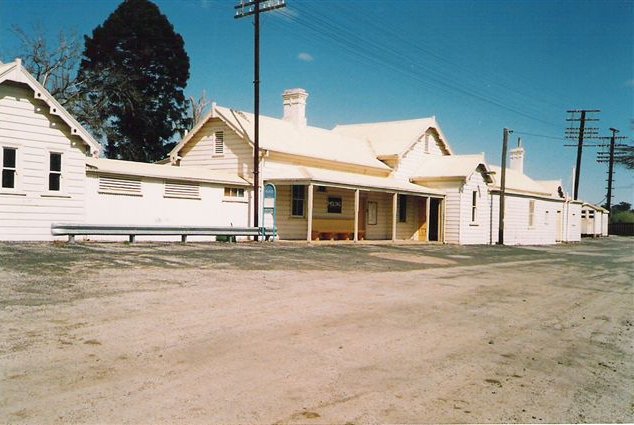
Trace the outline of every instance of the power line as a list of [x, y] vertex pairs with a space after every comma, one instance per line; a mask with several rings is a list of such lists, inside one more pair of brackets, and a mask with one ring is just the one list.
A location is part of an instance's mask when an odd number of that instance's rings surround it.
[[545, 135], [537, 134], [533, 133], [525, 132], [514, 131], [515, 134], [522, 135], [537, 137], [542, 138], [556, 140], [565, 141], [567, 140], [561, 137]]
[[[319, 37], [326, 40], [333, 41], [339, 45], [352, 56], [389, 68], [416, 81], [421, 84], [449, 92], [461, 94], [495, 106], [521, 116], [553, 126], [558, 127], [558, 125], [525, 111], [525, 105], [519, 106], [510, 105], [507, 101], [489, 93], [483, 93], [456, 81], [447, 81], [446, 75], [423, 64], [419, 60], [394, 49], [394, 47], [380, 40], [369, 43], [354, 32], [347, 29], [345, 25], [337, 25], [329, 19], [325, 19], [314, 13], [308, 15], [303, 11], [299, 14], [283, 11], [286, 22], [291, 22], [311, 31]], [[411, 70], [402, 65], [409, 62]]]

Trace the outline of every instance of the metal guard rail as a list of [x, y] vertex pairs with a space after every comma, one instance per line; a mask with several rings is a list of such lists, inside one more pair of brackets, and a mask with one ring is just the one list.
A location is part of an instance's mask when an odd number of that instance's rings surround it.
[[136, 236], [146, 236], [150, 235], [159, 236], [181, 236], [181, 242], [187, 242], [187, 236], [224, 236], [228, 237], [243, 236], [247, 236], [262, 237], [268, 240], [276, 235], [275, 228], [257, 227], [238, 227], [228, 226], [224, 227], [220, 226], [214, 227], [192, 226], [163, 226], [107, 225], [75, 224], [51, 224], [51, 232], [53, 236], [63, 236], [67, 235], [69, 238], [68, 242], [75, 242], [75, 236], [82, 235], [128, 235], [130, 243], [134, 242]]

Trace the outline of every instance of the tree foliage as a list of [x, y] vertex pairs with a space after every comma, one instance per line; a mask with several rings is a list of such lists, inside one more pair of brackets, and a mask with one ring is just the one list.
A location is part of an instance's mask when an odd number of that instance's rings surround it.
[[78, 75], [86, 101], [93, 108], [80, 118], [84, 122], [90, 122], [90, 128], [100, 127], [106, 146], [106, 155], [111, 158], [150, 162], [164, 158], [173, 145], [173, 137], [189, 125], [188, 105], [183, 92], [189, 77], [189, 58], [184, 48], [184, 41], [156, 5], [148, 0], [126, 0], [89, 36], [85, 36], [85, 48]]

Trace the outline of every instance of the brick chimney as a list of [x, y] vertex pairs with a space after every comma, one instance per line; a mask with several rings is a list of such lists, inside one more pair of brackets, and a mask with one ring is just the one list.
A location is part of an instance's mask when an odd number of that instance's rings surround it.
[[283, 104], [284, 112], [283, 119], [286, 121], [291, 122], [298, 126], [307, 126], [306, 111], [306, 101], [308, 94], [306, 91], [300, 88], [296, 88], [294, 89], [285, 90], [282, 96], [283, 98]]
[[518, 138], [518, 147], [511, 149], [509, 153], [510, 157], [510, 168], [524, 174], [524, 161], [525, 151], [521, 144], [521, 138]]

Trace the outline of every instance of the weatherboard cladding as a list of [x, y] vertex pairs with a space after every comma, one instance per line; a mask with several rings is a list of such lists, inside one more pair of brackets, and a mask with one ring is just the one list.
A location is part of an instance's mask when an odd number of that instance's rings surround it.
[[[33, 91], [29, 86], [10, 84], [4, 81], [0, 86], [0, 146], [11, 146], [17, 148], [17, 186], [14, 190], [0, 189], [0, 240], [51, 240], [50, 226], [53, 221], [70, 221], [83, 222], [85, 217], [85, 163], [84, 144], [70, 134], [70, 129], [60, 117], [49, 113], [49, 109], [44, 102], [34, 99]], [[49, 152], [62, 153], [62, 169], [61, 190], [57, 192], [48, 192], [48, 186]]]
[[[180, 166], [186, 167], [193, 166], [234, 173], [248, 180], [252, 180], [253, 147], [237, 134], [219, 118], [210, 118], [180, 151]], [[222, 154], [216, 153], [215, 144], [215, 133], [221, 131], [223, 134], [224, 149]]]

